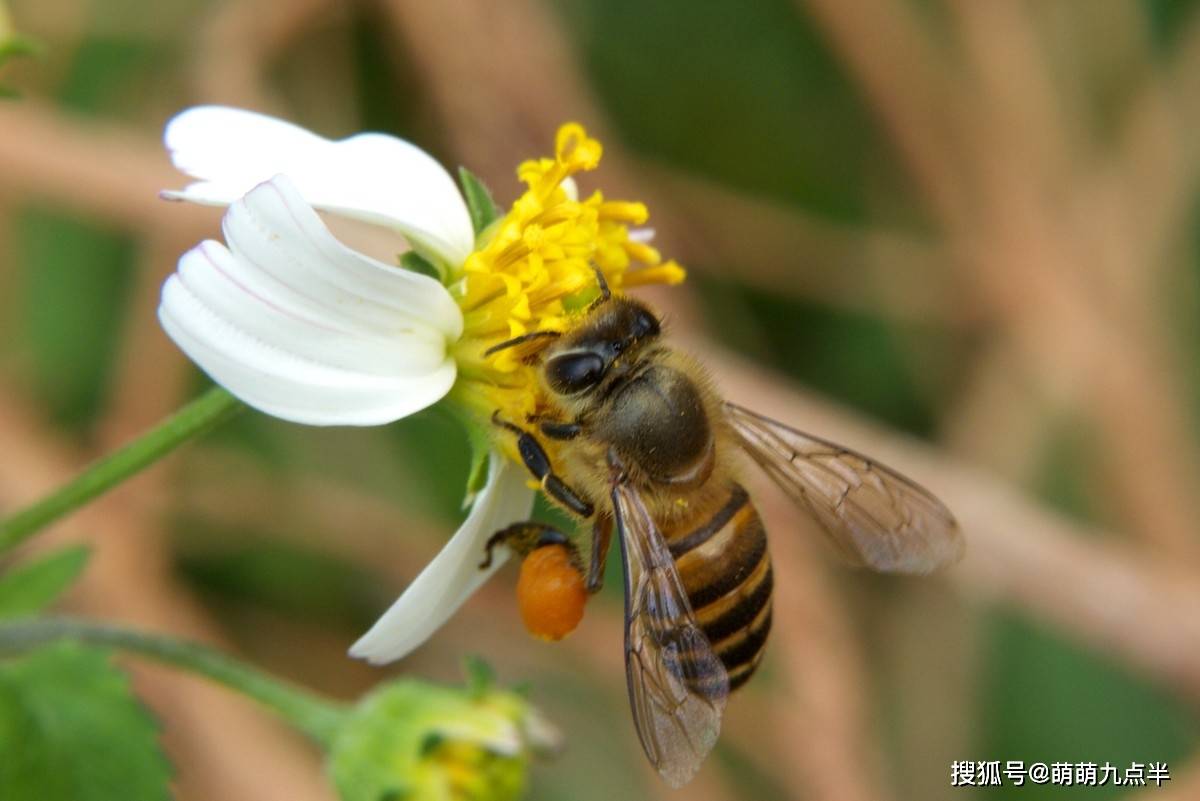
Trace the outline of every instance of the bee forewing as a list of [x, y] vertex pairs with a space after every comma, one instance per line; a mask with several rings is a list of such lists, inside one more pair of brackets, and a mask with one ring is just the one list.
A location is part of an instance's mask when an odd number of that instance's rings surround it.
[[678, 787], [690, 781], [716, 742], [729, 689], [727, 672], [698, 625], [667, 546], [635, 489], [620, 483], [613, 488], [612, 499], [624, 564], [626, 613], [625, 654], [629, 698], [636, 728], [648, 760], [671, 786]]
[[850, 563], [884, 572], [924, 574], [957, 561], [963, 553], [964, 541], [955, 519], [948, 509], [927, 490], [891, 469], [856, 452], [802, 432], [734, 404], [726, 403], [727, 415], [745, 450], [796, 503], [808, 510], [828, 534], [836, 548]]

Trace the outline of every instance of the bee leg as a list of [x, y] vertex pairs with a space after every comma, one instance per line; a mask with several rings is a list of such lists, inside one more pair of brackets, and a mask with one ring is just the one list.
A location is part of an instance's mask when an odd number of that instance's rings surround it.
[[538, 414], [529, 414], [526, 418], [527, 423], [537, 426], [538, 430], [545, 436], [551, 439], [561, 441], [568, 441], [577, 438], [583, 431], [583, 425], [577, 422], [565, 422], [557, 420]]
[[582, 427], [579, 423], [567, 422], [568, 423], [547, 420], [539, 421], [539, 429], [546, 436], [552, 439], [559, 440], [570, 440], [575, 438], [582, 433]]
[[612, 525], [612, 519], [607, 515], [601, 515], [594, 522], [592, 532], [592, 543], [589, 567], [586, 577], [585, 587], [589, 593], [594, 594], [602, 588], [607, 557], [611, 541]]
[[548, 456], [538, 441], [530, 434], [512, 423], [503, 420], [494, 413], [493, 422], [511, 431], [517, 435], [518, 450], [523, 462], [536, 479], [540, 481], [542, 490], [549, 496], [560, 503], [570, 511], [585, 519], [592, 516], [594, 509], [593, 505], [583, 498], [553, 473]]
[[566, 535], [547, 524], [534, 521], [523, 521], [511, 525], [493, 534], [488, 540], [485, 546], [485, 557], [478, 569], [485, 569], [491, 566], [493, 559], [493, 551], [495, 547], [502, 545], [507, 547], [520, 557], [524, 558], [537, 549], [549, 545], [561, 545], [568, 550], [572, 564], [582, 573], [582, 561], [576, 545]]

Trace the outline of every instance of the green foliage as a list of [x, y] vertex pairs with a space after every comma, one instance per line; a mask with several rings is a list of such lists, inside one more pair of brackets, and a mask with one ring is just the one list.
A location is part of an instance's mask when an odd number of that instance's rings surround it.
[[1107, 525], [1113, 522], [1104, 518], [1103, 498], [1096, 488], [1104, 486], [1104, 482], [1096, 473], [1096, 466], [1102, 463], [1097, 443], [1097, 434], [1091, 427], [1077, 420], [1062, 421], [1046, 436], [1038, 467], [1033, 476], [1033, 485], [1046, 503], [1081, 520]]
[[[284, 542], [265, 539], [254, 531], [217, 529], [208, 524], [184, 526], [190, 542], [209, 542], [209, 547], [185, 548], [179, 566], [184, 576], [201, 589], [225, 600], [260, 605], [284, 615], [297, 617], [315, 623], [361, 627], [376, 616], [383, 598], [376, 583], [362, 570], [340, 560]], [[239, 543], [233, 548], [212, 548], [211, 542]]]
[[41, 209], [29, 209], [22, 218], [22, 260], [26, 274], [20, 308], [26, 330], [22, 339], [29, 343], [35, 357], [35, 383], [41, 401], [60, 423], [81, 429], [99, 412], [110, 380], [132, 276], [133, 247], [129, 239], [90, 223]]
[[71, 584], [85, 567], [91, 550], [85, 546], [76, 546], [60, 550], [41, 559], [18, 567], [0, 576], [0, 618], [20, 616], [40, 611], [51, 603]]
[[390, 132], [417, 143], [428, 152], [441, 156], [430, 146], [436, 144], [436, 137], [419, 129], [423, 113], [427, 110], [422, 93], [421, 78], [409, 59], [401, 40], [392, 34], [388, 18], [383, 9], [372, 3], [354, 3], [346, 11], [351, 17], [350, 41], [356, 108], [360, 110], [360, 125], [355, 129]]
[[0, 797], [8, 801], [166, 801], [169, 797], [170, 767], [158, 747], [156, 724], [132, 697], [127, 677], [110, 664], [106, 652], [73, 644], [61, 644], [41, 649], [20, 658], [0, 661], [0, 742], [5, 744], [0, 764]]
[[172, 53], [170, 49], [161, 49], [145, 38], [117, 38], [93, 37], [84, 40], [74, 52], [70, 70], [59, 92], [60, 102], [75, 111], [102, 116], [131, 116], [150, 94], [144, 91]]
[[447, 410], [446, 404], [438, 404], [398, 423], [388, 429], [389, 440], [395, 445], [394, 452], [397, 457], [413, 467], [410, 476], [410, 485], [404, 488], [406, 497], [421, 505], [422, 509], [436, 513], [449, 522], [461, 518], [463, 489], [471, 473], [477, 478], [480, 474], [472, 469], [472, 447], [468, 430], [462, 425], [459, 417]]
[[469, 210], [475, 234], [478, 238], [490, 224], [499, 218], [500, 214], [496, 206], [489, 189], [481, 180], [465, 167], [459, 166], [459, 177], [465, 200]]
[[[1022, 760], [1026, 762], [1110, 762], [1124, 769], [1131, 762], [1163, 761], [1173, 768], [1183, 762], [1200, 734], [1200, 724], [1167, 693], [1148, 684], [1108, 661], [1103, 655], [1084, 650], [1016, 615], [1000, 612], [990, 617], [983, 710], [977, 747], [980, 758]], [[1027, 798], [1029, 787], [989, 787], [979, 791], [990, 799]], [[1078, 788], [1046, 785], [1036, 789], [1038, 799], [1077, 798]], [[1087, 788], [1087, 798], [1115, 798], [1125, 794], [1121, 787]]]
[[1153, 40], [1162, 50], [1169, 50], [1187, 28], [1196, 19], [1197, 4], [1196, 0], [1141, 0], [1141, 4], [1144, 8]]

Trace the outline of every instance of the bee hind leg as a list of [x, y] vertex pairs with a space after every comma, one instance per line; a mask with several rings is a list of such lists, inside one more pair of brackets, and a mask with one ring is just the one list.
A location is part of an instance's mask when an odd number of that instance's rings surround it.
[[479, 566], [481, 570], [491, 566], [493, 559], [493, 550], [500, 545], [506, 546], [522, 559], [539, 548], [551, 545], [560, 545], [567, 549], [572, 563], [582, 574], [583, 570], [582, 561], [575, 543], [562, 532], [547, 524], [534, 521], [523, 521], [511, 525], [493, 534], [488, 540], [485, 546], [485, 557]]

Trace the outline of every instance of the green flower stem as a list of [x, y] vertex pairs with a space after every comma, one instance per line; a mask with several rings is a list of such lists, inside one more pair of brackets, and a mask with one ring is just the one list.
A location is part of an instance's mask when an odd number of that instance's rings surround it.
[[225, 420], [245, 406], [221, 387], [215, 387], [189, 403], [157, 426], [140, 437], [94, 463], [78, 476], [49, 495], [0, 523], [0, 552], [15, 546], [48, 524], [72, 511], [135, 474], [164, 456], [181, 444]]
[[207, 646], [105, 624], [63, 617], [40, 617], [0, 623], [0, 656], [19, 653], [59, 640], [70, 640], [127, 651], [204, 676], [254, 699], [277, 713], [291, 724], [325, 747], [329, 747], [348, 713], [348, 707], [272, 676]]

